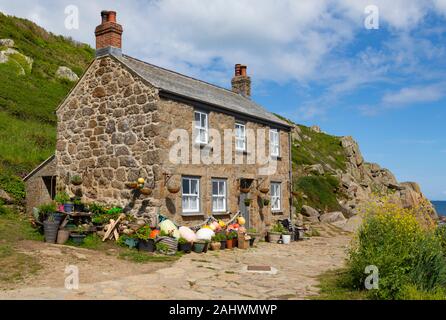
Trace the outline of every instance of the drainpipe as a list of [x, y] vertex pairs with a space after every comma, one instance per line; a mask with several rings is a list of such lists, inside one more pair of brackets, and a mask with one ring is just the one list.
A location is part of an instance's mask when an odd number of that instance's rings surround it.
[[291, 223], [293, 223], [293, 219], [292, 215], [293, 209], [292, 210], [293, 204], [292, 185], [292, 177], [293, 179], [292, 170], [293, 170], [292, 167], [292, 135], [290, 130], [288, 134], [289, 136], [289, 177], [290, 181], [289, 186], [289, 191], [290, 199], [289, 197], [290, 207], [290, 219]]

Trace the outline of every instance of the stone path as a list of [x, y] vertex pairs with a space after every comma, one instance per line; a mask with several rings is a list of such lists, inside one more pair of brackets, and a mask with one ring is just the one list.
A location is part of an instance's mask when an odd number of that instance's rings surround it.
[[[318, 293], [316, 276], [328, 270], [342, 267], [346, 256], [346, 250], [350, 240], [350, 236], [342, 235], [329, 238], [316, 238], [286, 245], [259, 243], [256, 248], [245, 250], [238, 249], [186, 255], [168, 267], [160, 269], [152, 273], [126, 277], [104, 282], [83, 284], [81, 273], [79, 290], [69, 290], [59, 287], [49, 287], [27, 288], [0, 292], [0, 299], [207, 299], [303, 299]], [[277, 274], [246, 273], [246, 265], [263, 266], [267, 265], [277, 269]]]

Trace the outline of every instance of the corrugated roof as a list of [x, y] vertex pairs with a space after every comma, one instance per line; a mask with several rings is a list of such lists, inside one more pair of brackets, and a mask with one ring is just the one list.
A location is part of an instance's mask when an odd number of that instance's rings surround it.
[[113, 56], [144, 79], [159, 89], [175, 94], [186, 97], [236, 112], [245, 115], [264, 120], [284, 126], [291, 127], [288, 123], [284, 121], [251, 100], [227, 89], [216, 86], [203, 81], [199, 80], [150, 64], [128, 56], [125, 55], [121, 56]]

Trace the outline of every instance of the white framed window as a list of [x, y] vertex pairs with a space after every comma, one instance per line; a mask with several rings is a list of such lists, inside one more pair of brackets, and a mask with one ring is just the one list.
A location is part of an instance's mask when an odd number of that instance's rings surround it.
[[274, 157], [279, 157], [280, 155], [280, 146], [279, 133], [277, 129], [271, 129], [270, 132], [270, 155]]
[[246, 128], [244, 124], [240, 123], [236, 123], [235, 126], [235, 140], [236, 150], [239, 151], [246, 151]]
[[226, 213], [227, 199], [227, 181], [223, 179], [212, 179], [212, 211], [215, 213]]
[[209, 126], [208, 125], [208, 114], [204, 112], [199, 111], [195, 111], [195, 127], [196, 139], [196, 143], [203, 144], [207, 144], [209, 136], [208, 131]]
[[198, 213], [200, 210], [200, 179], [195, 177], [182, 177], [182, 207], [183, 213]]
[[272, 211], [280, 211], [281, 209], [281, 183], [274, 182], [272, 183], [271, 184], [271, 205]]

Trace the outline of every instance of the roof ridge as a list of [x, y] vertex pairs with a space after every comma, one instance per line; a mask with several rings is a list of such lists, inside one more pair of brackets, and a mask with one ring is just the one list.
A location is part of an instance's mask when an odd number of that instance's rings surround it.
[[170, 72], [189, 79], [197, 81], [216, 88], [222, 90], [223, 90], [237, 96], [248, 100], [257, 104], [257, 103], [250, 99], [249, 99], [242, 95], [234, 92], [233, 91], [228, 89], [206, 81], [199, 79], [193, 77], [176, 71], [159, 66], [153, 64], [134, 57], [124, 54], [122, 56], [129, 58], [150, 66], [161, 69], [165, 71]]

